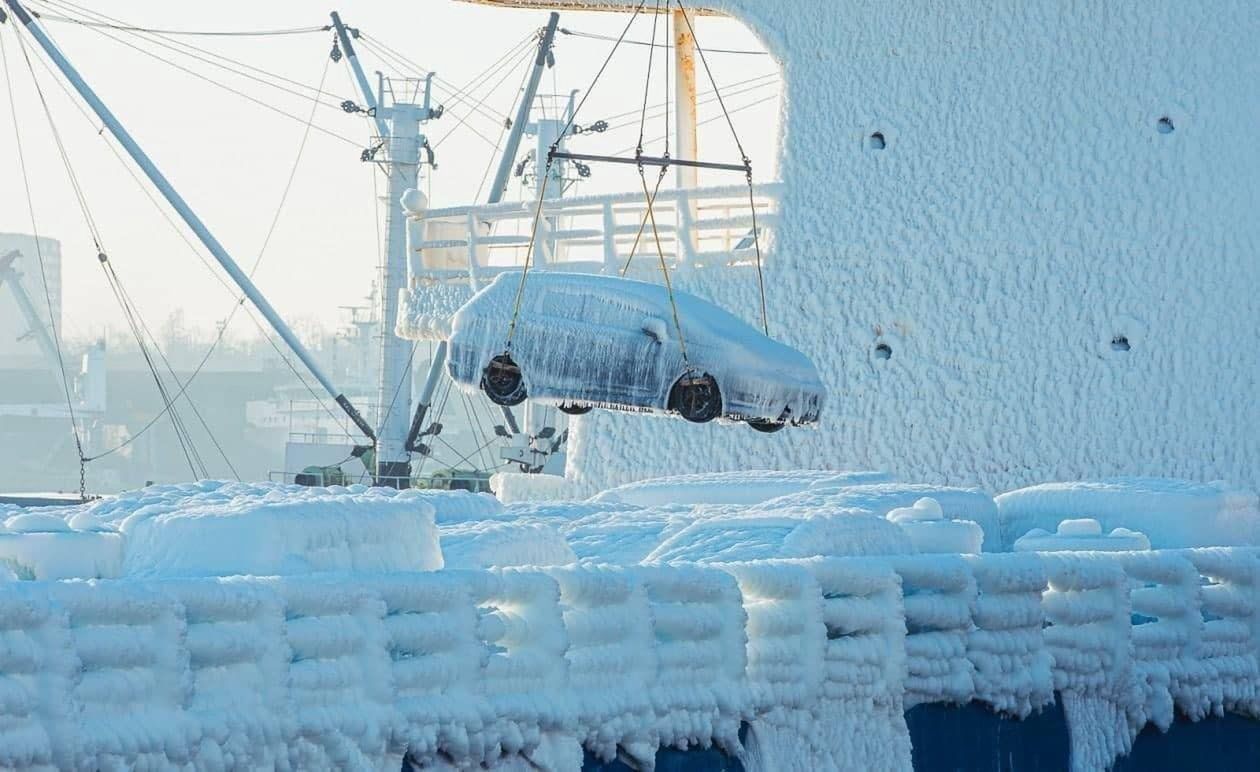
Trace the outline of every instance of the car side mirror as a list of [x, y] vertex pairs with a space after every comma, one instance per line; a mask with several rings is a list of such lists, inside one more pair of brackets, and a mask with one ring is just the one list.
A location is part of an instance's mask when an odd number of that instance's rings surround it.
[[641, 330], [656, 342], [661, 343], [668, 339], [668, 327], [664, 320], [657, 317], [645, 317], [641, 323]]

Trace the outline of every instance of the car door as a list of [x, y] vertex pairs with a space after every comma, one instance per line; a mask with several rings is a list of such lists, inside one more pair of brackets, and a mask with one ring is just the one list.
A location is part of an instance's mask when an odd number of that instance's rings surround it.
[[662, 376], [664, 355], [673, 344], [667, 323], [652, 308], [633, 297], [616, 291], [616, 282], [602, 282], [594, 288], [583, 285], [553, 288], [553, 296], [549, 305], [554, 316], [557, 342], [568, 351], [558, 384], [565, 393], [555, 395], [576, 401], [639, 407], [654, 407]]

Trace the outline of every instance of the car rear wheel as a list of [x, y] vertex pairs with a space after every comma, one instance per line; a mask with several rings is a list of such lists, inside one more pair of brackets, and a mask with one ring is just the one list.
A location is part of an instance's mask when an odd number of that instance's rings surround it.
[[721, 394], [716, 381], [711, 375], [687, 373], [672, 387], [669, 398], [669, 408], [677, 412], [685, 419], [694, 423], [705, 423], [718, 417], [722, 410]]
[[754, 430], [763, 433], [774, 433], [779, 431], [784, 428], [785, 423], [777, 421], [773, 421], [761, 419], [754, 419], [747, 421], [748, 426]]
[[587, 414], [592, 410], [592, 406], [588, 405], [572, 404], [562, 404], [558, 406], [560, 411], [568, 415], [574, 416]]
[[496, 404], [507, 407], [518, 405], [526, 399], [526, 392], [521, 369], [506, 352], [491, 359], [483, 372], [481, 387], [489, 399]]

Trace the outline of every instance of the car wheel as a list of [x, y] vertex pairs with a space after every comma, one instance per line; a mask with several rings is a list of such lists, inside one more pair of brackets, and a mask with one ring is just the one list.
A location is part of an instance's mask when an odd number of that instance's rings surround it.
[[705, 423], [718, 417], [722, 410], [721, 394], [715, 379], [709, 374], [696, 375], [690, 373], [685, 375], [672, 387], [669, 398], [669, 407], [680, 414], [685, 419], [694, 423]]
[[763, 433], [774, 433], [783, 429], [786, 424], [783, 422], [760, 419], [753, 419], [747, 421], [748, 426], [754, 430]]
[[587, 414], [592, 410], [592, 406], [588, 405], [570, 404], [562, 404], [558, 406], [560, 411], [568, 415], [575, 416]]
[[521, 369], [506, 352], [491, 359], [483, 372], [481, 387], [489, 399], [496, 404], [509, 407], [518, 405], [527, 398]]

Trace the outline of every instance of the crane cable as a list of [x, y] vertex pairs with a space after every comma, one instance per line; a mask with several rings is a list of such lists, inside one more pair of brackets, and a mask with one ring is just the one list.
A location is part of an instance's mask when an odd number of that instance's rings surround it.
[[[306, 119], [245, 92], [240, 89], [183, 65], [150, 49], [154, 46], [191, 57], [205, 63], [286, 92], [299, 98], [317, 101], [308, 94], [303, 94], [292, 89], [243, 72], [241, 68], [248, 68], [261, 72], [265, 71], [211, 52], [180, 43], [184, 46], [223, 58], [236, 67], [209, 61], [204, 58], [173, 47], [157, 39], [138, 37], [139, 42], [152, 45], [142, 45], [110, 32], [107, 27], [89, 27], [88, 28], [103, 37], [155, 60], [272, 112], [300, 123], [307, 123]], [[359, 141], [319, 125], [314, 125], [314, 130], [353, 147], [360, 147]], [[310, 91], [314, 88], [272, 73], [266, 73], [274, 78], [287, 80]], [[335, 106], [320, 99], [319, 104], [325, 107]], [[71, 19], [72, 23], [81, 24], [78, 20]]]
[[[155, 198], [148, 185], [143, 182], [114, 145], [106, 140], [105, 145], [136, 184], [138, 188], [168, 225], [212, 276], [233, 296], [238, 290], [214, 269], [185, 232]], [[258, 330], [260, 335], [271, 347], [281, 361], [311, 396], [313, 401], [348, 433], [342, 414], [332, 411], [275, 341], [271, 333], [239, 299], [235, 307], [244, 308], [248, 317]], [[289, 177], [266, 236], [249, 274], [253, 276], [271, 239], [286, 201], [311, 128], [318, 130], [312, 123], [319, 104], [313, 104]], [[89, 462], [111, 455], [130, 445], [157, 423], [169, 410], [164, 407], [138, 430], [114, 447], [89, 457]], [[52, 76], [53, 81], [85, 120], [103, 137], [101, 128], [97, 128], [94, 120], [42, 58], [35, 59]], [[209, 348], [196, 369], [182, 385], [174, 399], [179, 399], [204, 367], [210, 355], [218, 344], [217, 340]], [[327, 71], [326, 65], [318, 90], [322, 90]], [[230, 460], [225, 457], [228, 467], [232, 467]], [[218, 338], [226, 331], [224, 327]]]
[[[509, 353], [519, 317], [527, 274], [537, 238], [545, 191], [558, 146], [558, 138], [550, 148], [542, 182], [539, 186], [539, 195], [521, 277], [513, 305], [513, 311], [508, 330], [505, 353]], [[640, 160], [639, 170], [644, 189], [644, 193], [649, 205], [647, 215], [652, 227], [666, 290], [684, 364], [690, 369], [689, 359], [674, 292], [651, 204], [654, 198], [648, 191], [643, 166]], [[564, 137], [573, 124], [578, 114], [618, 48], [645, 5], [646, 0], [641, 0], [581, 99], [556, 137]], [[650, 70], [654, 49], [649, 55], [649, 78], [646, 87], [642, 114], [646, 115], [650, 82]], [[653, 28], [653, 40], [660, 8], [660, 0], [656, 0]], [[667, 167], [663, 167], [657, 183], [658, 189]], [[636, 157], [641, 159], [643, 149], [639, 147]], [[668, 138], [665, 152], [668, 159]]]
[[[157, 387], [164, 404], [163, 410], [145, 426], [142, 432], [154, 424], [163, 414], [170, 413], [172, 423], [186, 459], [194, 476], [208, 477], [208, 469], [196, 448], [191, 434], [175, 407], [175, 402], [183, 395], [202, 427], [233, 475], [239, 480], [239, 474], [193, 400], [184, 394], [191, 379], [186, 382], [181, 381], [156, 342], [109, 260], [103, 247], [101, 233], [91, 212], [85, 194], [76, 174], [23, 41], [19, 34], [18, 41], [32, 80], [80, 209], [97, 250], [98, 258], [110, 287], [126, 318]], [[146, 333], [153, 342], [158, 355], [173, 379], [182, 388], [172, 397], [145, 342]], [[85, 464], [111, 454], [135, 439], [135, 434], [121, 445], [94, 456], [86, 456], [80, 447], [81, 487], [85, 485]]]
[[[17, 37], [20, 49], [29, 71], [61, 160], [65, 169], [77, 202], [97, 251], [98, 258], [113, 293], [118, 301], [130, 328], [136, 337], [139, 348], [154, 379], [164, 404], [169, 409], [171, 405], [169, 395], [152, 359], [137, 325], [133, 309], [129, 305], [104, 251], [101, 234], [87, 204], [85, 195], [74, 171], [37, 77], [20, 31]], [[198, 475], [198, 464], [202, 461], [192, 446], [186, 428], [176, 413], [171, 411], [172, 424], [184, 455], [194, 476]], [[81, 484], [85, 486], [86, 463], [90, 460], [79, 445]], [[204, 476], [205, 466], [201, 463], [201, 470]]]
[[[668, 266], [660, 239], [659, 229], [656, 222], [654, 208], [655, 199], [669, 166], [669, 90], [668, 55], [666, 59], [666, 105], [665, 122], [666, 130], [664, 151], [662, 155], [664, 162], [660, 168], [655, 190], [649, 194], [643, 161], [643, 144], [650, 93], [652, 66], [655, 56], [657, 29], [657, 20], [660, 15], [660, 0], [657, 0], [654, 16], [640, 124], [639, 142], [636, 148], [635, 156], [647, 207], [645, 218], [650, 224], [675, 328], [685, 369], [690, 370], [690, 363]], [[633, 247], [622, 274], [628, 269], [635, 252]], [[636, 249], [639, 239], [637, 235], [635, 242]], [[644, 231], [642, 223], [638, 232]]]
[[703, 49], [700, 45], [690, 18], [681, 0], [676, 0], [679, 12], [683, 18], [709, 80], [715, 91], [716, 98], [729, 127], [745, 168], [745, 174], [748, 190], [754, 244], [756, 257], [756, 266], [763, 330], [769, 337], [768, 319], [761, 251], [759, 240], [759, 229], [757, 223], [751, 161], [744, 149], [717, 85]]
[[[636, 254], [644, 231], [650, 220], [654, 221], [654, 204], [662, 183], [667, 173], [668, 165], [661, 165], [654, 189], [649, 196], [644, 180], [644, 189], [647, 207], [642, 217], [626, 261], [620, 272], [620, 276], [625, 277]], [[657, 0], [649, 49], [647, 75], [645, 79], [644, 98], [640, 114], [640, 119], [638, 140], [635, 148], [636, 158], [641, 158], [643, 149], [651, 80], [651, 71], [654, 60], [657, 29], [657, 20], [660, 14], [659, 0]], [[668, 92], [665, 101], [666, 132], [663, 138], [665, 142], [664, 158], [669, 159]], [[638, 167], [641, 178], [645, 177], [641, 160]], [[668, 74], [666, 75], [666, 85], [668, 91]]]
[[14, 95], [13, 83], [8, 63], [7, 50], [4, 44], [4, 36], [0, 33], [0, 58], [3, 62], [10, 109], [13, 122], [16, 141], [16, 147], [22, 179], [26, 194], [29, 215], [35, 240], [35, 249], [40, 269], [45, 299], [49, 314], [49, 323], [56, 350], [58, 366], [79, 460], [80, 482], [80, 499], [86, 502], [86, 472], [82, 442], [79, 432], [64, 362], [59, 333], [56, 326], [44, 263], [42, 248], [35, 215], [34, 206], [26, 164]]
[[[559, 140], [550, 147], [542, 181], [539, 185], [538, 199], [520, 279], [514, 301], [512, 315], [508, 328], [505, 345], [505, 354], [510, 351], [520, 312], [526, 280], [536, 242], [543, 205], [544, 196]], [[571, 127], [578, 113], [611, 60], [618, 47], [619, 42], [624, 39], [630, 28], [644, 7], [646, 0], [640, 0], [618, 39], [592, 80], [591, 85], [585, 92], [557, 137], [564, 137]]]

